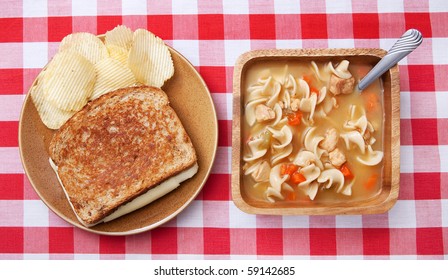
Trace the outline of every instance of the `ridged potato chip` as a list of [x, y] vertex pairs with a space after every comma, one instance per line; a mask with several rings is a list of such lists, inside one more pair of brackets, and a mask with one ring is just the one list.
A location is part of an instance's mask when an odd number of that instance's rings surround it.
[[123, 65], [127, 67], [127, 63], [129, 51], [122, 47], [114, 45], [107, 45], [107, 48], [109, 52], [110, 57], [118, 61]]
[[93, 100], [106, 93], [120, 88], [127, 87], [134, 85], [136, 81], [134, 76], [130, 69], [124, 66], [118, 61], [109, 57], [98, 62], [95, 67], [97, 78], [94, 88], [93, 93], [90, 99]]
[[78, 111], [82, 109], [88, 102], [108, 92], [121, 88], [136, 85], [148, 85], [158, 87], [162, 87], [166, 80], [172, 77], [174, 73], [174, 66], [169, 49], [159, 37], [144, 29], [137, 29], [134, 33], [127, 26], [118, 26], [105, 34], [104, 42], [93, 34], [84, 32], [74, 33], [64, 37], [59, 47], [59, 51], [37, 78], [36, 84], [30, 91], [31, 97], [44, 124], [51, 129], [57, 129]]
[[68, 111], [76, 111], [82, 109], [92, 94], [96, 78], [95, 68], [92, 63], [78, 53], [71, 51], [63, 51], [57, 53], [49, 64], [46, 70], [46, 73], [43, 78], [44, 85], [43, 88], [45, 98], [55, 106], [60, 109]]
[[34, 85], [30, 92], [32, 100], [35, 105], [39, 115], [42, 121], [48, 128], [53, 129], [58, 129], [69, 119], [77, 112], [73, 111], [68, 111], [62, 110], [53, 105], [45, 99], [43, 88], [43, 81], [42, 77], [45, 75], [45, 71], [42, 71], [39, 75], [37, 79], [36, 85]]
[[113, 45], [124, 48], [124, 49], [128, 50], [130, 49], [133, 42], [133, 32], [128, 27], [121, 25], [120, 25], [111, 30], [106, 32], [105, 37], [105, 42], [106, 46]]
[[79, 32], [68, 35], [63, 38], [59, 47], [59, 51], [61, 52], [69, 49], [74, 51], [85, 57], [87, 59], [94, 64], [99, 61], [109, 56], [108, 50], [103, 42], [99, 38], [94, 35], [90, 33], [84, 32]]
[[138, 81], [150, 86], [161, 87], [165, 81], [172, 77], [174, 73], [174, 66], [169, 49], [161, 39], [148, 31], [143, 29], [137, 29], [134, 33], [134, 42], [129, 52], [128, 65], [134, 74], [137, 80]]

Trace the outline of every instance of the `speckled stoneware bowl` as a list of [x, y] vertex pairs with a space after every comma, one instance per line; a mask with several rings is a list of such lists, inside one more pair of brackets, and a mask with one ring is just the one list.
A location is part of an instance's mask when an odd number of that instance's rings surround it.
[[243, 163], [242, 156], [242, 139], [241, 122], [243, 115], [242, 85], [246, 74], [250, 67], [256, 64], [265, 63], [270, 61], [301, 62], [309, 63], [313, 60], [317, 62], [339, 61], [345, 59], [355, 62], [374, 66], [387, 52], [380, 49], [366, 49], [287, 49], [257, 50], [248, 52], [240, 56], [236, 63], [234, 71], [233, 90], [232, 166], [232, 195], [234, 203], [243, 211], [253, 214], [288, 215], [327, 215], [350, 214], [372, 214], [386, 212], [394, 205], [398, 197], [400, 173], [400, 105], [399, 72], [397, 64], [381, 76], [384, 92], [383, 102], [384, 107], [383, 146], [384, 150], [383, 167], [383, 174], [380, 192], [373, 197], [365, 200], [348, 201], [327, 203], [320, 202], [277, 205], [269, 202], [256, 200], [246, 195], [244, 191], [242, 167]]

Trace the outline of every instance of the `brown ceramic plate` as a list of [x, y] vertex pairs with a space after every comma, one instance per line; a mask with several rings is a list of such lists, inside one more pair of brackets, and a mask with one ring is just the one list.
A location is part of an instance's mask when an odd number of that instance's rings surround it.
[[216, 111], [209, 91], [204, 81], [188, 60], [175, 50], [170, 47], [175, 69], [175, 74], [162, 88], [168, 95], [171, 105], [178, 115], [191, 139], [197, 153], [199, 168], [198, 173], [191, 179], [184, 182], [175, 190], [146, 206], [140, 209], [108, 223], [103, 223], [90, 228], [85, 227], [79, 223], [68, 202], [54, 172], [49, 165], [48, 146], [54, 132], [46, 127], [42, 122], [33, 103], [29, 94], [26, 96], [20, 117], [19, 130], [19, 141], [20, 153], [25, 172], [38, 195], [48, 207], [63, 219], [73, 225], [91, 232], [108, 235], [128, 235], [150, 230], [172, 219], [190, 204], [201, 190], [209, 175], [214, 161], [217, 148], [218, 132]]
[[386, 212], [394, 205], [398, 197], [400, 173], [400, 105], [399, 72], [397, 64], [381, 76], [384, 90], [384, 117], [383, 146], [384, 150], [383, 169], [383, 177], [379, 194], [370, 199], [346, 202], [299, 204], [281, 206], [265, 201], [258, 201], [245, 194], [242, 176], [242, 138], [241, 121], [243, 114], [242, 86], [246, 74], [253, 65], [267, 63], [271, 61], [298, 62], [309, 62], [313, 60], [319, 62], [347, 59], [351, 61], [373, 66], [387, 53], [383, 50], [379, 49], [313, 49], [257, 50], [248, 52], [240, 56], [234, 69], [233, 92], [232, 165], [232, 194], [233, 200], [237, 207], [246, 212], [252, 214], [289, 215], [326, 215], [349, 214], [373, 214]]

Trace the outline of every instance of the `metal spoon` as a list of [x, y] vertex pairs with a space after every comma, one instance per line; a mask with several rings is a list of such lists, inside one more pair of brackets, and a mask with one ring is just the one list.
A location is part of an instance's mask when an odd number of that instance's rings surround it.
[[375, 80], [409, 54], [414, 50], [422, 43], [423, 39], [422, 34], [418, 30], [414, 29], [408, 29], [401, 37], [392, 47], [388, 52], [362, 80], [358, 84], [358, 89], [361, 91], [371, 84]]

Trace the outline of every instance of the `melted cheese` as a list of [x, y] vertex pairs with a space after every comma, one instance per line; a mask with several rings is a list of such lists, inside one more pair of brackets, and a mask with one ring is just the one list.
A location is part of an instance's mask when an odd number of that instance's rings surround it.
[[102, 222], [108, 222], [113, 220], [138, 209], [143, 207], [161, 197], [177, 188], [180, 184], [182, 182], [192, 177], [197, 173], [198, 169], [198, 164], [196, 163], [191, 167], [183, 171], [176, 175], [171, 177], [155, 187], [151, 188], [150, 190], [134, 199], [126, 204], [122, 205], [115, 211], [97, 223], [95, 224], [86, 224], [76, 213], [63, 184], [58, 174], [58, 168], [50, 157], [49, 161], [51, 166], [55, 172], [59, 181], [70, 204], [75, 214], [78, 219], [83, 225], [87, 227], [91, 227]]

